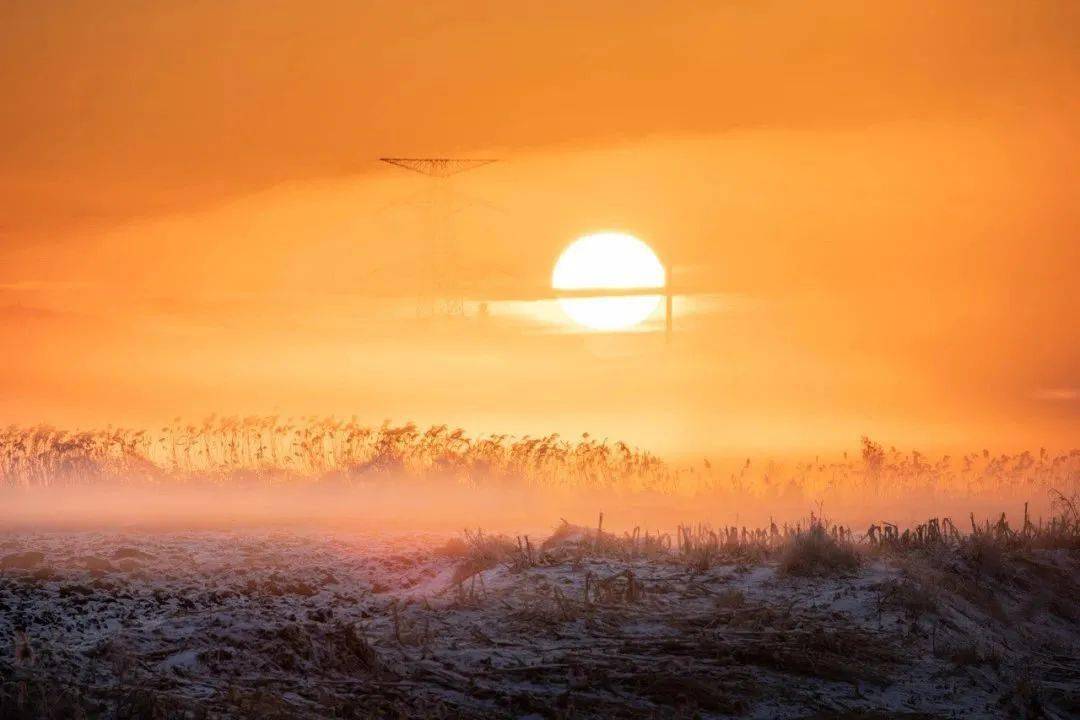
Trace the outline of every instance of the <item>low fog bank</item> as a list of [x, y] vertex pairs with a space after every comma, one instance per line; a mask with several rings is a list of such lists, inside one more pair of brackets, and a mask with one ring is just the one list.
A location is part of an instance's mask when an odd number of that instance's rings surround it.
[[457, 532], [465, 528], [517, 533], [545, 533], [563, 520], [594, 527], [603, 513], [604, 529], [620, 532], [639, 528], [669, 532], [681, 524], [703, 524], [713, 527], [767, 527], [770, 523], [806, 525], [811, 515], [863, 532], [872, 523], [889, 522], [904, 528], [934, 518], [950, 517], [957, 526], [967, 528], [971, 520], [996, 522], [1003, 513], [1022, 521], [1026, 509], [1033, 523], [1052, 517], [1057, 490], [1031, 488], [970, 497], [943, 496], [930, 492], [913, 492], [903, 497], [840, 492], [811, 497], [797, 491], [766, 496], [712, 491], [681, 495], [664, 493], [516, 487], [480, 487], [442, 483], [412, 481], [363, 485], [217, 486], [163, 486], [114, 485], [8, 488], [0, 491], [0, 530], [39, 530], [124, 528], [134, 530], [219, 529], [223, 530], [275, 526], [293, 526], [373, 532]]
[[111, 429], [72, 432], [41, 426], [0, 429], [0, 527], [233, 527], [278, 524], [330, 526], [375, 531], [457, 531], [468, 528], [521, 533], [547, 530], [563, 520], [593, 527], [603, 512], [606, 530], [673, 530], [680, 524], [755, 528], [804, 522], [813, 516], [860, 532], [874, 522], [908, 526], [948, 516], [958, 528], [976, 521], [1022, 518], [1026, 508], [1031, 521], [1050, 517], [1055, 499], [1080, 496], [1080, 449], [1057, 455], [1045, 451], [993, 455], [989, 451], [937, 457], [884, 445], [864, 436], [858, 448], [839, 457], [770, 457], [674, 464], [645, 450], [587, 435], [571, 440], [548, 436], [474, 435], [442, 424], [424, 429], [414, 424], [368, 426], [359, 421], [317, 417], [298, 420], [254, 416], [209, 418], [200, 424], [174, 423], [159, 430]]

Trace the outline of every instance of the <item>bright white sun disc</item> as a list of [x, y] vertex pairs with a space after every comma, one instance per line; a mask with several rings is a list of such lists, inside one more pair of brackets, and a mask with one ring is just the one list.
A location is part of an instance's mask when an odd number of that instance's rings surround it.
[[[586, 290], [663, 288], [666, 280], [663, 265], [648, 245], [632, 235], [615, 232], [602, 232], [581, 237], [569, 246], [560, 256], [553, 270], [552, 287], [556, 290]], [[630, 327], [643, 321], [656, 310], [661, 300], [661, 295], [644, 295], [622, 296], [615, 295], [591, 298], [560, 298], [559, 303], [564, 312], [577, 323], [596, 330], [616, 330]]]

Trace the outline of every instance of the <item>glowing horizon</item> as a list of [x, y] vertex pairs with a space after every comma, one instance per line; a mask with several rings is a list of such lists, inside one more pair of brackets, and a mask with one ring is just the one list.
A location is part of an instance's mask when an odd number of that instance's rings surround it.
[[[864, 434], [906, 447], [1069, 447], [1080, 419], [1080, 362], [1075, 285], [1080, 217], [1072, 158], [1080, 155], [1077, 46], [1080, 4], [1054, 0], [1017, 7], [1004, 1], [907, 4], [660, 3], [552, 2], [536, 12], [459, 0], [429, 13], [402, 4], [326, 1], [315, 14], [288, 0], [269, 13], [256, 2], [155, 4], [133, 11], [115, 0], [75, 1], [45, 13], [34, 3], [8, 3], [0, 13], [0, 59], [10, 111], [0, 118], [0, 423], [93, 427], [225, 414], [359, 414], [372, 424], [391, 416], [500, 432], [597, 432], [676, 454], [848, 447]], [[676, 280], [676, 330], [666, 347], [650, 296], [603, 298], [553, 291], [553, 264], [579, 234], [607, 227], [651, 242]], [[379, 162], [379, 158], [500, 158], [476, 171], [434, 179]], [[424, 316], [417, 307], [432, 296], [464, 311], [451, 318]], [[566, 306], [597, 309], [583, 324], [567, 318]]]

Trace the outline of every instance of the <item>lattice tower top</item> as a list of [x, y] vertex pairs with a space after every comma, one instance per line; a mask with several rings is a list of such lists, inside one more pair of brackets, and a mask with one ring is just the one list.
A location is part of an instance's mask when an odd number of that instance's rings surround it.
[[495, 162], [495, 159], [468, 159], [446, 158], [379, 158], [383, 162], [398, 166], [427, 176], [443, 178], [477, 168]]

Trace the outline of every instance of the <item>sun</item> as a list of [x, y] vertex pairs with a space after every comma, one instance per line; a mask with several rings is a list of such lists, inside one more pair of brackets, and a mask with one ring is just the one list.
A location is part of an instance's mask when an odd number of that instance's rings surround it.
[[[664, 268], [654, 252], [646, 243], [631, 235], [618, 232], [602, 232], [581, 237], [565, 249], [555, 264], [552, 276], [552, 287], [557, 291], [600, 291], [610, 289], [639, 291], [654, 288], [664, 288], [666, 280]], [[629, 328], [643, 321], [656, 310], [661, 300], [661, 295], [641, 294], [614, 296], [586, 297], [560, 297], [559, 303], [564, 312], [576, 322], [591, 329], [605, 331]]]

